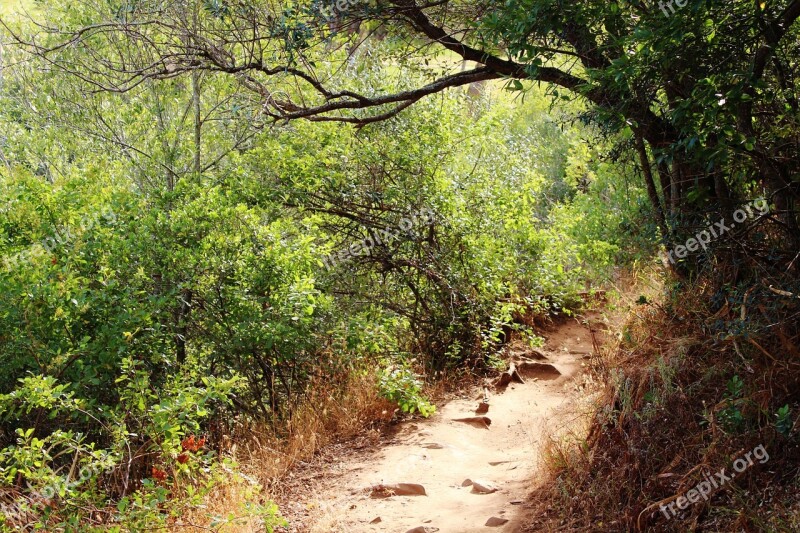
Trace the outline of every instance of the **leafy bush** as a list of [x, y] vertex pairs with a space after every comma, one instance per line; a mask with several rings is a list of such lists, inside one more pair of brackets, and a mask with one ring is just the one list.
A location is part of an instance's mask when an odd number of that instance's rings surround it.
[[[10, 51], [17, 67], [4, 70], [0, 98], [0, 126], [3, 130], [0, 172], [0, 364], [0, 489], [16, 503], [8, 527], [162, 527], [199, 504], [222, 485], [237, 480], [237, 468], [224, 453], [225, 437], [253, 424], [266, 424], [277, 436], [288, 432], [315, 382], [346, 383], [352, 375], [377, 366], [380, 394], [405, 413], [431, 416], [436, 409], [424, 396], [421, 375], [444, 369], [465, 371], [497, 364], [496, 353], [508, 329], [519, 330], [533, 345], [540, 340], [528, 325], [533, 318], [577, 307], [586, 280], [612, 265], [622, 245], [616, 231], [632, 213], [615, 211], [612, 225], [606, 224], [595, 199], [607, 194], [622, 195], [610, 168], [594, 164], [596, 154], [582, 145], [583, 128], [552, 117], [544, 94], [536, 92], [519, 108], [506, 94], [475, 100], [458, 93], [420, 104], [420, 111], [355, 131], [324, 123], [298, 122], [261, 130], [262, 110], [225, 77], [205, 76], [196, 84], [177, 78], [137, 87], [124, 94], [86, 91], [85, 83], [38, 67], [17, 49]], [[392, 81], [393, 67], [366, 56], [353, 67], [363, 88], [388, 84], [402, 88], [429, 76], [423, 69], [407, 79]], [[41, 12], [68, 25], [102, 15], [83, 4], [54, 3]], [[280, 522], [272, 503], [241, 511], [261, 518], [267, 529]], [[333, 265], [325, 258], [368, 239], [373, 245]], [[190, 118], [199, 100], [200, 127]], [[391, 41], [366, 45], [391, 48]]]
[[379, 375], [379, 390], [382, 396], [394, 403], [405, 413], [412, 414], [417, 413], [426, 418], [435, 413], [435, 406], [422, 396], [422, 383], [410, 368], [402, 366], [389, 366], [381, 371]]

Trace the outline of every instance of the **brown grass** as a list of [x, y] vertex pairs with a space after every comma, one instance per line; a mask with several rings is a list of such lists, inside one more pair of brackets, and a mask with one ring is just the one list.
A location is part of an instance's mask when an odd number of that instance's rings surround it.
[[[386, 423], [394, 417], [394, 405], [379, 396], [375, 380], [369, 373], [352, 374], [343, 385], [321, 382], [312, 383], [307, 398], [296, 410], [286, 428], [286, 437], [277, 437], [274, 430], [268, 427], [258, 428], [252, 433], [249, 440], [242, 440], [245, 449], [239, 453], [243, 463], [254, 467], [253, 475], [266, 482], [279, 480], [300, 461], [306, 461], [322, 448], [334, 442], [352, 438], [377, 424]], [[271, 483], [274, 493], [280, 488]]]
[[[334, 383], [320, 380], [311, 385], [305, 398], [294, 411], [290, 420], [280, 427], [271, 426], [241, 427], [236, 434], [231, 436], [227, 454], [235, 459], [246, 476], [239, 481], [231, 477], [231, 482], [218, 487], [210, 494], [202, 508], [192, 510], [182, 517], [182, 524], [191, 531], [208, 527], [213, 517], [231, 515], [239, 518], [220, 530], [229, 533], [261, 531], [257, 517], [248, 517], [247, 505], [254, 501], [282, 500], [287, 474], [299, 464], [309, 460], [324, 447], [368, 432], [374, 426], [387, 423], [395, 416], [395, 406], [379, 396], [376, 380], [369, 372], [356, 372], [351, 374], [344, 383]], [[263, 487], [260, 496], [255, 490], [259, 487]]]
[[[230, 481], [214, 488], [202, 507], [188, 510], [175, 525], [182, 531], [206, 531], [215, 517], [233, 517], [231, 521], [218, 530], [227, 533], [263, 531], [259, 521], [247, 507], [255, 503], [279, 502], [284, 513], [293, 518], [300, 518], [290, 499], [302, 490], [304, 469], [314, 470], [314, 465], [378, 442], [382, 430], [401, 416], [395, 405], [380, 396], [374, 369], [369, 367], [359, 371], [353, 371], [340, 382], [320, 379], [310, 385], [305, 396], [294, 410], [290, 420], [279, 426], [263, 424], [258, 426], [240, 425], [232, 434], [225, 437], [223, 453], [235, 460], [244, 476], [240, 480], [231, 475]], [[426, 383], [423, 395], [437, 403], [473, 383], [477, 378], [469, 372], [453, 371], [426, 377], [422, 368], [415, 368]], [[319, 509], [303, 510], [300, 515], [314, 514], [315, 528], [334, 523], [338, 518], [324, 516]]]
[[[791, 406], [795, 422], [800, 404], [797, 350], [798, 324], [787, 317], [797, 316], [798, 304], [770, 297], [766, 287], [735, 290], [713, 304], [717, 289], [698, 285], [683, 289], [674, 297], [648, 298], [649, 304], [635, 306], [616, 343], [609, 343], [595, 370], [604, 384], [586, 440], [553, 442], [547, 452], [550, 480], [534, 494], [530, 531], [695, 531], [795, 531], [800, 529], [798, 486], [800, 482], [800, 447], [797, 428], [787, 437], [776, 430], [775, 414], [782, 405]], [[717, 472], [762, 443], [771, 455], [767, 464], [756, 464], [712, 495], [708, 502], [696, 503], [674, 518], [668, 519], [659, 511], [659, 503], [673, 501], [703, 480], [703, 473]], [[745, 381], [741, 395], [733, 395], [727, 387], [735, 375]], [[731, 424], [731, 413], [741, 412], [742, 424]], [[744, 307], [736, 298], [748, 290]], [[779, 324], [764, 331], [762, 324]]]

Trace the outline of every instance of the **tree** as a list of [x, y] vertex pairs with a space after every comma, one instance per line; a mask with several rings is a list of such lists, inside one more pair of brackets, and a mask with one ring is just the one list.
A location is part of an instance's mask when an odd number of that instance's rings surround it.
[[[596, 119], [612, 132], [630, 132], [666, 247], [722, 216], [729, 216], [738, 203], [760, 191], [774, 201], [776, 229], [789, 245], [778, 251], [785, 265], [800, 246], [797, 205], [798, 143], [792, 132], [798, 118], [795, 58], [800, 0], [770, 3], [694, 1], [685, 6], [649, 6], [637, 1], [563, 2], [559, 0], [514, 0], [500, 4], [492, 2], [390, 0], [375, 2], [246, 2], [206, 1], [198, 11], [191, 0], [170, 4], [146, 0], [111, 4], [80, 3], [80, 15], [59, 29], [43, 26], [38, 36], [15, 35], [17, 41], [56, 68], [76, 76], [94, 90], [126, 92], [149, 80], [164, 80], [205, 71], [230, 75], [257, 96], [264, 120], [338, 121], [361, 126], [391, 118], [425, 97], [452, 88], [489, 80], [507, 80], [509, 90], [523, 90], [522, 81], [547, 83], [556, 97], [562, 88], [594, 105]], [[407, 59], [415, 53], [458, 65], [467, 61], [473, 68], [430, 68], [430, 82], [394, 92], [361, 86], [348, 66], [374, 39], [373, 34], [395, 43], [381, 58], [409, 71], [421, 64]]]

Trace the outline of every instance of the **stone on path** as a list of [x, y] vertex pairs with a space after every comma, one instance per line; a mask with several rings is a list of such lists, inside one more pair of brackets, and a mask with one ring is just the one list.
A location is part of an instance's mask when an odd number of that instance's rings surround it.
[[479, 494], [492, 494], [498, 490], [494, 485], [488, 482], [480, 480], [474, 480], [472, 483], [472, 492]]
[[467, 487], [472, 486], [472, 492], [478, 494], [489, 494], [497, 492], [498, 488], [491, 483], [486, 481], [480, 480], [472, 480], [468, 478], [462, 482], [461, 487]]
[[465, 418], [453, 419], [453, 421], [465, 423], [473, 426], [481, 428], [488, 429], [492, 422], [488, 417], [482, 416], [478, 416], [474, 417], [469, 417]]
[[524, 384], [524, 380], [517, 370], [515, 363], [510, 363], [509, 367], [498, 379], [495, 383], [495, 387], [499, 390], [505, 389], [512, 381], [519, 383]]
[[525, 378], [534, 378], [547, 380], [556, 379], [562, 375], [560, 371], [556, 367], [549, 363], [523, 362], [517, 367], [517, 371]]
[[529, 358], [542, 361], [542, 360], [546, 360], [548, 359], [546, 355], [540, 351], [535, 349], [533, 349], [526, 353], [526, 358], [529, 357]]
[[504, 525], [509, 522], [509, 520], [504, 518], [494, 517], [490, 517], [485, 524], [485, 526], [490, 527], [498, 527]]
[[370, 496], [373, 498], [387, 498], [393, 496], [427, 496], [425, 489], [422, 485], [410, 483], [398, 483], [394, 484], [381, 484], [371, 487], [371, 492]]

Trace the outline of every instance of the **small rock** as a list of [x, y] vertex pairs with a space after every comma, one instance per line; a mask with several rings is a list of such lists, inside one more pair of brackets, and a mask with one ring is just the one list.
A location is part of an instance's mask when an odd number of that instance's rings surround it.
[[541, 351], [534, 349], [533, 349], [529, 351], [527, 355], [533, 359], [540, 360], [547, 360], [547, 356], [543, 353]]
[[445, 446], [437, 443], [426, 443], [422, 445], [423, 448], [430, 449], [441, 449], [445, 448]]
[[468, 478], [464, 480], [461, 485], [462, 487], [466, 487], [471, 486], [473, 482], [472, 481], [472, 480]]
[[538, 362], [549, 361], [548, 357], [541, 352], [537, 351], [532, 352], [519, 356], [514, 359], [515, 364], [517, 365], [534, 362]]
[[524, 500], [513, 500], [509, 502], [512, 505], [520, 505], [525, 502], [522, 501]]
[[395, 484], [381, 484], [371, 487], [371, 492], [370, 496], [373, 498], [387, 498], [393, 496], [427, 496], [425, 489], [422, 485], [410, 483], [399, 483]]
[[484, 414], [488, 412], [489, 408], [489, 404], [486, 402], [481, 401], [475, 411], [476, 414]]
[[509, 520], [504, 518], [494, 517], [490, 517], [485, 524], [485, 526], [490, 527], [498, 527], [504, 525], [509, 522]]
[[521, 375], [526, 378], [535, 378], [545, 380], [550, 380], [559, 378], [562, 374], [556, 367], [548, 363], [543, 363], [525, 362], [518, 365], [518, 370]]
[[520, 374], [517, 370], [515, 364], [511, 364], [508, 370], [501, 374], [495, 383], [495, 387], [499, 390], [505, 389], [512, 381], [524, 384], [524, 380]]
[[485, 481], [477, 480], [472, 481], [472, 492], [479, 494], [490, 494], [496, 492], [498, 489], [490, 483]]
[[465, 418], [453, 419], [453, 421], [465, 423], [473, 426], [481, 428], [488, 429], [492, 422], [488, 417], [482, 416], [478, 416], [474, 417], [469, 417]]
[[377, 524], [381, 522], [382, 522], [382, 520], [380, 516], [379, 516], [370, 521], [370, 524]]

